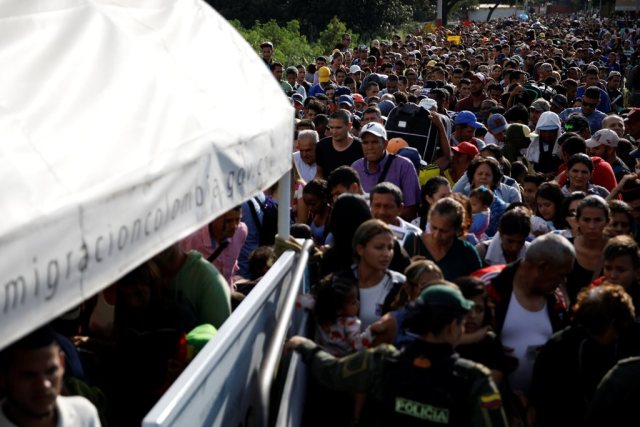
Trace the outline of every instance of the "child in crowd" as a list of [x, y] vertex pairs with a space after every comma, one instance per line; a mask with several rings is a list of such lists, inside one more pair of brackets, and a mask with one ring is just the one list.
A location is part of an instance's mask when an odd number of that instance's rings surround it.
[[493, 202], [494, 198], [493, 192], [486, 186], [483, 185], [473, 189], [469, 195], [472, 211], [472, 222], [469, 232], [474, 234], [478, 240], [483, 240], [487, 238], [484, 234], [489, 225], [490, 215], [490, 207]]
[[421, 291], [430, 283], [437, 280], [443, 280], [443, 275], [441, 270], [435, 262], [426, 259], [414, 260], [407, 268], [404, 273], [407, 281], [403, 284], [390, 307], [394, 310], [398, 310], [403, 308], [418, 297]]
[[[337, 357], [346, 356], [357, 351], [361, 351], [372, 345], [374, 338], [370, 328], [361, 333], [361, 320], [357, 317], [359, 312], [358, 282], [347, 277], [330, 275], [320, 284], [317, 295], [315, 307], [316, 323], [316, 342], [328, 352]], [[359, 420], [366, 401], [366, 394], [358, 393], [354, 395], [353, 408], [353, 420]]]
[[[631, 297], [635, 307], [640, 307], [640, 250], [637, 244], [631, 236], [621, 235], [610, 239], [604, 248], [603, 253], [603, 276], [595, 280], [590, 287], [599, 286], [606, 282], [622, 286]], [[639, 314], [636, 318], [640, 318]]]
[[566, 224], [562, 216], [562, 207], [565, 197], [557, 184], [550, 182], [545, 182], [540, 185], [535, 197], [536, 205], [536, 215], [531, 218], [533, 236], [538, 236], [549, 232], [566, 228]]
[[318, 245], [324, 245], [328, 232], [328, 224], [331, 212], [331, 207], [329, 203], [329, 193], [327, 189], [327, 181], [319, 179], [314, 179], [305, 185], [303, 189], [303, 200], [308, 209], [310, 217], [307, 224], [311, 227], [313, 240]]
[[370, 346], [373, 340], [373, 335], [368, 327], [363, 333], [361, 329], [361, 320], [357, 317], [359, 312], [358, 289], [358, 283], [349, 278], [338, 276], [328, 276], [320, 286], [316, 297], [315, 312], [317, 325], [316, 334], [316, 342], [325, 348], [327, 352], [339, 357], [361, 350]]

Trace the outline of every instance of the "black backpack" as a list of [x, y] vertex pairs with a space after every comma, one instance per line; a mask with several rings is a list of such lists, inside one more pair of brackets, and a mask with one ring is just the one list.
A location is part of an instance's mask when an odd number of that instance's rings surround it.
[[422, 159], [431, 164], [438, 156], [437, 152], [439, 147], [439, 136], [437, 130], [429, 118], [429, 112], [423, 108], [413, 103], [407, 103], [394, 108], [389, 114], [385, 126], [388, 138], [400, 137], [407, 141], [410, 147], [416, 148]]
[[269, 246], [274, 245], [277, 232], [278, 216], [278, 204], [269, 197], [268, 196], [263, 204], [257, 196], [253, 198], [258, 205], [263, 214], [262, 222], [260, 221], [259, 216], [254, 204], [250, 200], [247, 204], [250, 210], [253, 219], [259, 231], [259, 246]]

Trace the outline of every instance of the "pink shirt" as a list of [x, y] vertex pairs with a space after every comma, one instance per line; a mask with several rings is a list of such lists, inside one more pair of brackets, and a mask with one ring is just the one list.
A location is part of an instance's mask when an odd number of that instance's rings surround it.
[[[233, 289], [235, 288], [234, 283], [234, 275], [239, 269], [237, 261], [241, 249], [248, 235], [248, 230], [246, 225], [241, 221], [239, 226], [230, 240], [229, 244], [214, 261], [213, 264], [222, 274]], [[209, 231], [208, 224], [180, 241], [179, 246], [183, 251], [188, 252], [191, 250], [195, 250], [201, 253], [206, 260], [214, 251], [218, 247], [218, 243], [212, 240]]]

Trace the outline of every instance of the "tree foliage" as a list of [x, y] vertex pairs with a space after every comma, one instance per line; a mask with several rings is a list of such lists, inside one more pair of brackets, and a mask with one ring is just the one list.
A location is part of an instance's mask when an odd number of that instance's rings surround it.
[[341, 40], [343, 34], [350, 33], [352, 38], [351, 46], [356, 46], [358, 37], [349, 30], [346, 25], [335, 16], [333, 16], [327, 25], [326, 28], [319, 33], [318, 44], [326, 49], [333, 49]]
[[232, 25], [240, 32], [250, 45], [258, 51], [261, 43], [266, 40], [271, 41], [274, 45], [273, 57], [275, 61], [283, 63], [285, 66], [295, 64], [304, 64], [311, 63], [318, 56], [324, 53], [321, 45], [309, 42], [306, 36], [300, 34], [300, 22], [296, 20], [289, 21], [284, 26], [280, 26], [274, 19], [264, 23], [256, 22], [254, 26], [246, 30], [238, 20], [231, 21]]
[[[344, 32], [352, 33], [352, 46], [356, 46], [358, 33], [364, 41], [376, 38], [389, 38], [392, 32], [400, 32], [412, 27], [421, 28], [424, 21], [434, 21], [436, 12], [434, 0], [316, 0], [311, 2], [306, 0], [205, 0], [227, 19], [232, 21], [252, 45], [257, 46], [261, 40], [270, 40], [276, 44], [275, 56], [276, 60], [285, 62], [289, 59], [300, 58], [310, 58], [318, 54], [329, 53]], [[478, 0], [443, 0], [444, 24], [452, 15], [473, 5], [478, 4]], [[297, 54], [296, 49], [302, 49]]]
[[293, 17], [300, 23], [301, 31], [309, 36], [310, 40], [314, 41], [335, 16], [349, 28], [358, 33], [368, 38], [382, 34], [386, 34], [401, 25], [411, 21], [414, 15], [414, 3], [426, 4], [427, 0], [416, 1], [412, 0], [318, 0], [310, 2], [306, 0], [207, 0], [215, 9], [227, 19], [232, 20], [238, 20], [245, 29], [257, 21], [267, 22], [273, 19], [282, 26]]
[[430, 0], [417, 0], [413, 2], [413, 20], [419, 22], [435, 21], [436, 16], [436, 6], [437, 2]]

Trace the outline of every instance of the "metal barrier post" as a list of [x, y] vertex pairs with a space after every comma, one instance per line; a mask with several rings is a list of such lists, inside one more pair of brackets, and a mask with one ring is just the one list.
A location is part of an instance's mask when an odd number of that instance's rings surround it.
[[282, 310], [273, 333], [268, 350], [260, 371], [258, 380], [261, 417], [260, 426], [267, 426], [269, 421], [269, 411], [271, 392], [271, 387], [276, 367], [284, 345], [284, 341], [294, 308], [297, 295], [309, 257], [309, 252], [313, 244], [313, 240], [306, 240], [303, 245], [301, 253], [283, 304]]

